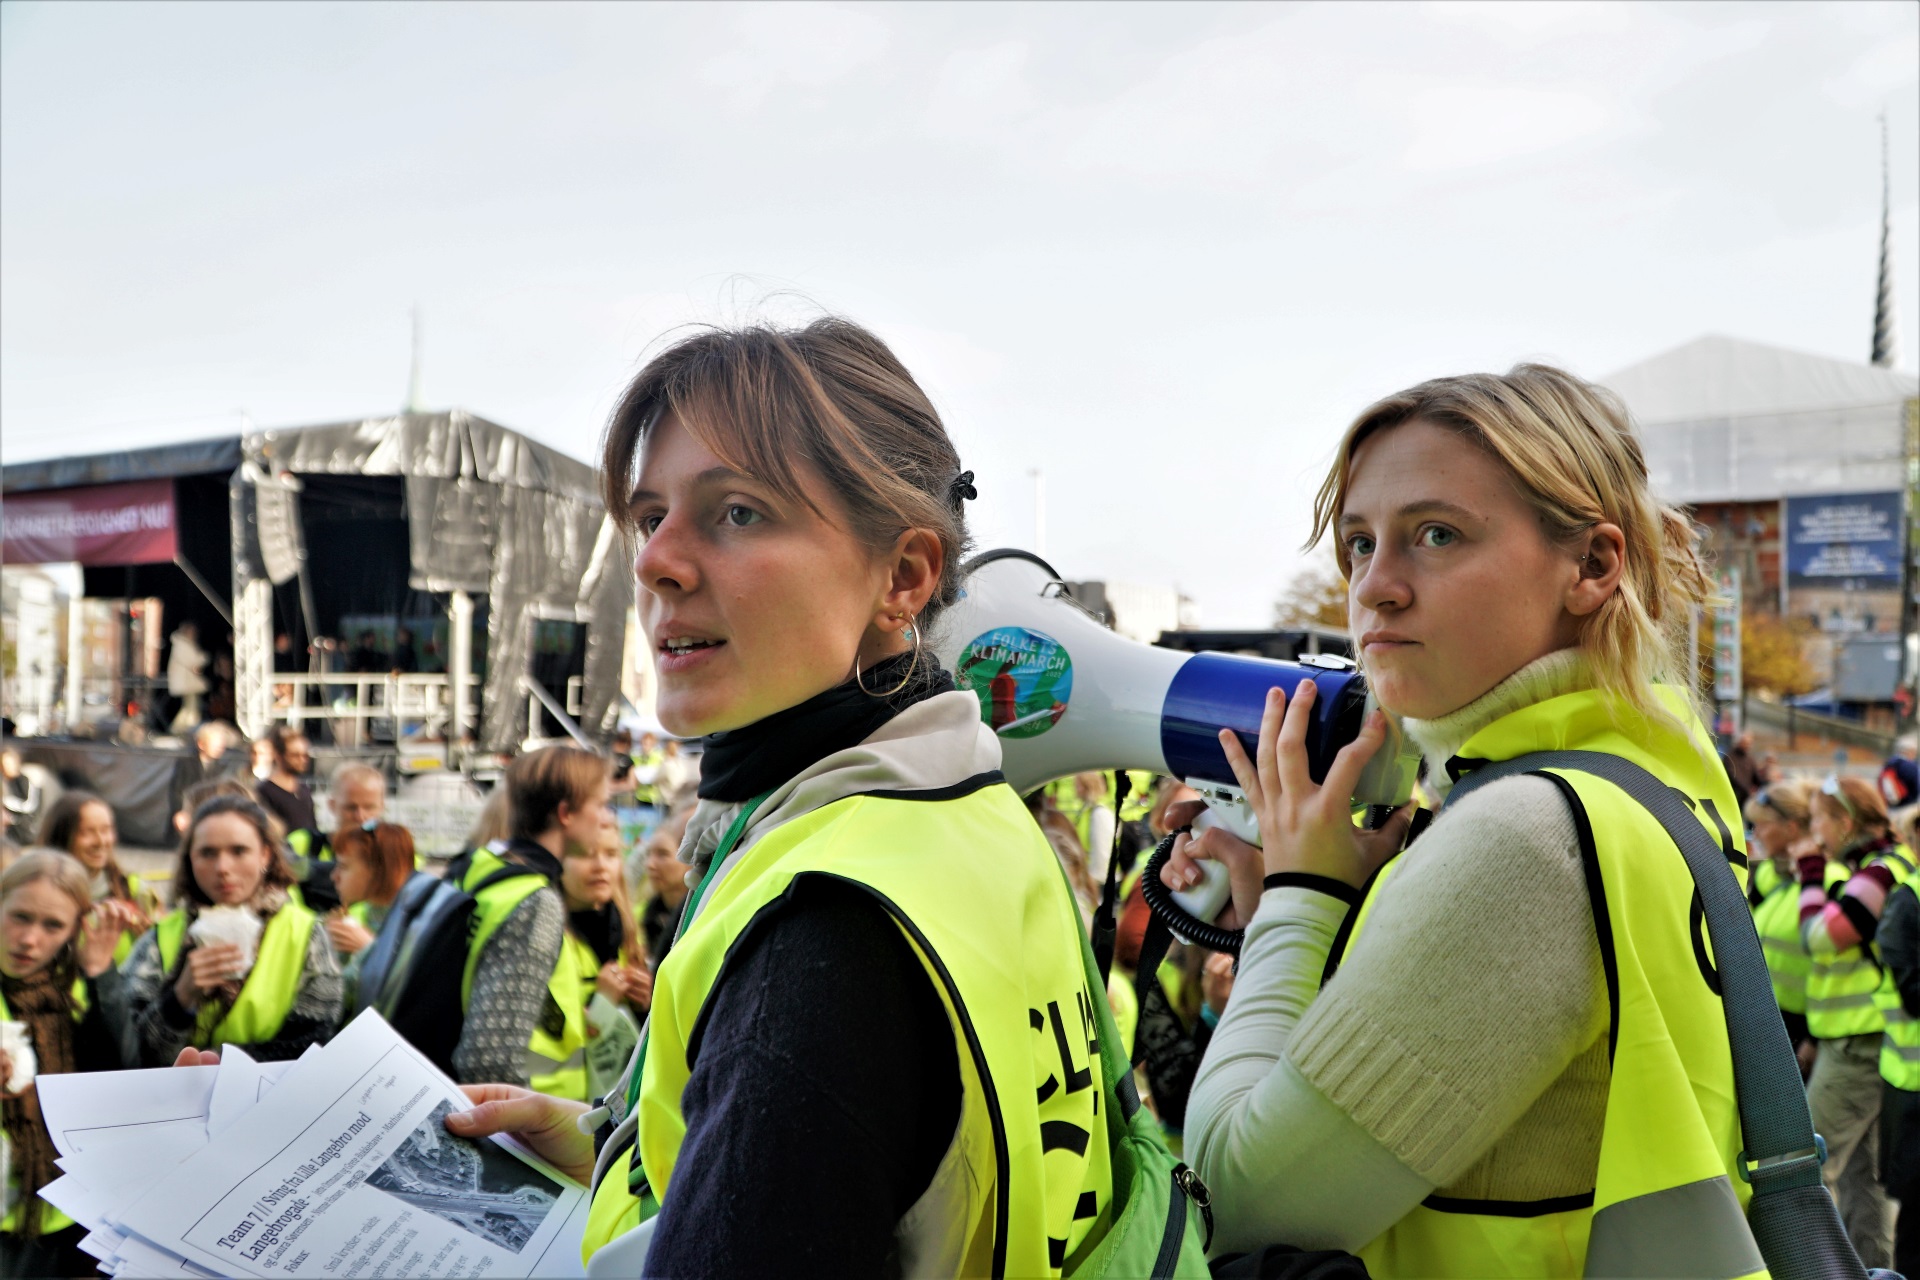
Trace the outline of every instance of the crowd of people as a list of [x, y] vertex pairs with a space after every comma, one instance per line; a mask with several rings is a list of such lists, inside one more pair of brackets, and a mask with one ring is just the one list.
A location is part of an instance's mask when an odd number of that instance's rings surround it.
[[[474, 891], [480, 921], [451, 999], [458, 1011], [439, 1020], [448, 1042], [419, 1045], [463, 1082], [513, 1082], [574, 1100], [588, 1099], [587, 1042], [603, 1030], [587, 1016], [596, 994], [634, 1029], [650, 1007], [652, 973], [667, 949], [687, 892], [677, 841], [690, 809], [683, 799], [698, 762], [643, 736], [638, 756], [553, 746], [513, 760], [462, 855], [445, 866], [423, 864], [408, 828], [385, 820], [387, 778], [374, 766], [349, 760], [325, 779], [326, 805], [315, 802], [311, 743], [285, 725], [250, 746], [248, 767], [227, 770], [224, 742], [216, 726], [199, 735], [204, 775], [184, 788], [174, 820], [180, 843], [171, 876], [148, 883], [121, 868], [114, 808], [99, 794], [70, 789], [35, 819], [32, 846], [5, 845], [0, 858], [0, 1020], [25, 1023], [39, 1072], [166, 1066], [187, 1052], [239, 1045], [258, 1061], [289, 1059], [329, 1037], [370, 1002], [361, 986], [363, 964], [409, 885], [444, 879]], [[82, 1231], [34, 1193], [58, 1174], [32, 1089], [6, 1090], [14, 1063], [0, 1046], [0, 1098], [7, 1137], [7, 1212], [0, 1233], [7, 1275], [86, 1275], [93, 1265], [76, 1247]], [[611, 801], [645, 806], [638, 816], [655, 815], [663, 787], [683, 801], [630, 849]], [[240, 914], [257, 923], [232, 933]]]
[[[0, 1013], [26, 1024], [43, 1071], [190, 1064], [228, 1044], [265, 1059], [296, 1056], [372, 1004], [465, 1086], [474, 1106], [445, 1120], [458, 1136], [512, 1133], [593, 1191], [584, 1245], [594, 1274], [1049, 1275], [1391, 1276], [1852, 1274], [1920, 1250], [1893, 1218], [1920, 1173], [1920, 925], [1910, 748], [1874, 782], [1787, 778], [1740, 740], [1721, 758], [1686, 687], [1689, 620], [1712, 589], [1691, 522], [1656, 499], [1626, 416], [1606, 392], [1545, 365], [1432, 381], [1378, 401], [1348, 428], [1314, 510], [1314, 536], [1332, 535], [1375, 710], [1333, 759], [1308, 766], [1316, 686], [1269, 694], [1255, 749], [1220, 735], [1261, 840], [1191, 829], [1202, 801], [1176, 778], [1086, 772], [1016, 796], [979, 702], [929, 655], [923, 635], [960, 593], [972, 483], [926, 395], [879, 339], [844, 320], [712, 331], [679, 340], [642, 369], [611, 419], [602, 466], [608, 509], [636, 541], [639, 616], [655, 649], [660, 722], [703, 750], [623, 734], [605, 754], [556, 745], [514, 759], [459, 859], [426, 869], [385, 811], [385, 777], [350, 763], [326, 780], [332, 829], [319, 831], [308, 741], [279, 729], [237, 775], [208, 770], [181, 795], [178, 861], [164, 894], [120, 870], [110, 806], [69, 792], [0, 880]], [[1749, 1162], [1728, 1015], [1695, 869], [1630, 773], [1712, 839], [1711, 873], [1742, 877], [1782, 1020], [1797, 1053], [1833, 1201], [1795, 1201], [1796, 1263], [1746, 1220], [1749, 1204], [1814, 1151]], [[7, 1094], [9, 1271], [70, 1264], [73, 1227], [33, 1195], [55, 1172], [31, 1088]], [[1224, 864], [1237, 954], [1181, 943], [1147, 905], [1148, 850], [1175, 891]], [[1392, 716], [1425, 759], [1416, 799], [1361, 825], [1351, 797]], [[441, 893], [471, 905], [430, 971], [397, 975], [388, 946]], [[661, 814], [639, 849], [627, 847], [616, 805]]]

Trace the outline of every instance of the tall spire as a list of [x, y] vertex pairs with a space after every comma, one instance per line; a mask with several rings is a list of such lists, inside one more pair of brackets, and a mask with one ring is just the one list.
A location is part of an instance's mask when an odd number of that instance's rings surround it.
[[407, 413], [423, 412], [421, 397], [421, 364], [422, 330], [420, 311], [417, 304], [411, 310], [411, 321], [412, 333], [410, 373], [408, 391], [403, 411]]
[[1883, 185], [1883, 212], [1877, 296], [1870, 363], [1876, 366], [1891, 368], [1897, 366], [1898, 354], [1897, 322], [1895, 314], [1894, 279], [1891, 257], [1891, 221], [1887, 123], [1884, 111], [1880, 117], [1882, 135]]

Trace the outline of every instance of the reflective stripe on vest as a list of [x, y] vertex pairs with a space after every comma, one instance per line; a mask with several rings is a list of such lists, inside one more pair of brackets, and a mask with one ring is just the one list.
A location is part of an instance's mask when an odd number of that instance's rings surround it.
[[[1546, 772], [1568, 799], [1582, 843], [1612, 1007], [1608, 1093], [1594, 1190], [1553, 1200], [1518, 1204], [1433, 1195], [1359, 1252], [1375, 1277], [1604, 1276], [1753, 1277], [1767, 1274], [1742, 1208], [1751, 1191], [1738, 1174], [1742, 1143], [1724, 1010], [1708, 978], [1709, 953], [1690, 933], [1695, 884], [1684, 858], [1655, 818], [1611, 783], [1572, 770]], [[1591, 691], [1550, 699], [1503, 717], [1473, 736], [1455, 759], [1463, 769], [1540, 750], [1604, 751], [1640, 764], [1688, 797], [1717, 844], [1731, 840], [1711, 818], [1737, 812], [1729, 782], [1710, 754], [1670, 726], [1612, 714], [1602, 695]], [[1374, 879], [1343, 945], [1350, 948], [1363, 937], [1372, 906], [1402, 859], [1394, 860]], [[1707, 737], [1683, 699], [1663, 687], [1661, 702], [1705, 743]], [[1616, 721], [1634, 724], [1638, 737], [1625, 734]], [[1417, 842], [1402, 858], [1421, 856]]]
[[[43, 1198], [40, 1202], [38, 1226], [42, 1236], [74, 1226], [74, 1220]], [[87, 987], [85, 977], [76, 977], [71, 991], [73, 999], [73, 1020], [77, 1026], [84, 1018], [88, 1005]], [[24, 1201], [11, 1209], [0, 1221], [0, 1233], [21, 1233], [26, 1205]], [[10, 1162], [0, 1170], [0, 1183], [11, 1188], [15, 1175]], [[0, 1021], [13, 1021], [3, 994], [0, 994]]]
[[611, 1156], [596, 1189], [583, 1249], [587, 1255], [642, 1219], [653, 1207], [629, 1189], [628, 1164], [637, 1157], [652, 1195], [668, 1201], [685, 1126], [679, 1102], [699, 1048], [700, 1015], [731, 946], [802, 875], [828, 875], [866, 890], [906, 936], [948, 1013], [963, 1087], [960, 1125], [932, 1189], [901, 1223], [923, 1223], [924, 1233], [902, 1227], [903, 1271], [1000, 1276], [1057, 1276], [1068, 1259], [1105, 1232], [1113, 1192], [1107, 1122], [1097, 1109], [1102, 1069], [1089, 1011], [1106, 993], [1089, 991], [1080, 955], [1079, 917], [1050, 848], [1016, 795], [991, 773], [923, 800], [899, 793], [848, 797], [766, 831], [723, 866], [657, 973], [640, 1074], [637, 1147]]
[[[586, 1021], [573, 959], [564, 939], [548, 984], [547, 997], [535, 1022], [523, 1061], [529, 1072], [538, 1071], [564, 1096], [584, 1100]], [[527, 874], [510, 877], [479, 891], [475, 898], [474, 932], [467, 957], [461, 988], [463, 1010], [470, 1002], [474, 976], [486, 946], [500, 926], [525, 899], [551, 885], [545, 875], [530, 867]], [[474, 852], [462, 881], [463, 888], [476, 885], [493, 873], [513, 865], [489, 847]], [[568, 1067], [578, 1054], [580, 1063], [576, 1087]]]
[[[1885, 1028], [1881, 991], [1891, 991], [1891, 976], [1884, 973], [1871, 944], [1846, 949], [1828, 958], [1812, 953], [1806, 987], [1806, 1012], [1809, 1033], [1817, 1039], [1837, 1039], [1850, 1036], [1881, 1033]], [[1885, 864], [1894, 875], [1898, 885], [1912, 879], [1913, 865], [1904, 846], [1870, 857], [1864, 865]], [[1836, 890], [1836, 882], [1842, 885], [1851, 874], [1840, 863], [1829, 864], [1827, 884], [1830, 897]], [[1811, 915], [1806, 922], [1807, 928], [1820, 917]]]
[[[259, 940], [254, 964], [232, 1006], [224, 1009], [214, 1000], [200, 1006], [191, 1043], [197, 1048], [212, 1048], [226, 1044], [252, 1045], [275, 1039], [292, 1009], [305, 974], [308, 950], [317, 915], [291, 899], [268, 920]], [[163, 918], [154, 930], [164, 972], [172, 974], [178, 962], [188, 923], [187, 911], [176, 911]]]

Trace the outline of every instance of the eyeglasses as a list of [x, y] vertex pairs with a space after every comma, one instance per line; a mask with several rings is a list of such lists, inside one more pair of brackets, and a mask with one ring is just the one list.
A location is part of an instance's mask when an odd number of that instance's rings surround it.
[[1860, 816], [1856, 807], [1843, 790], [1839, 776], [1830, 774], [1822, 784], [1822, 793], [1837, 800], [1849, 818], [1857, 822]]

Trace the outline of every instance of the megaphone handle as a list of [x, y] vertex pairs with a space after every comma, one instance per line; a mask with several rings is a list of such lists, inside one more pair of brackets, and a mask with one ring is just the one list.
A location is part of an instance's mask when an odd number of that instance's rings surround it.
[[1220, 897], [1206, 919], [1198, 918], [1183, 907], [1179, 900], [1183, 896], [1168, 889], [1161, 878], [1161, 873], [1170, 857], [1174, 840], [1179, 833], [1175, 832], [1163, 838], [1143, 868], [1140, 881], [1141, 892], [1150, 910], [1183, 940], [1214, 950], [1237, 955], [1244, 935], [1244, 930], [1225, 930], [1207, 921], [1224, 905], [1230, 893], [1225, 866], [1215, 863], [1201, 865], [1219, 869]]

